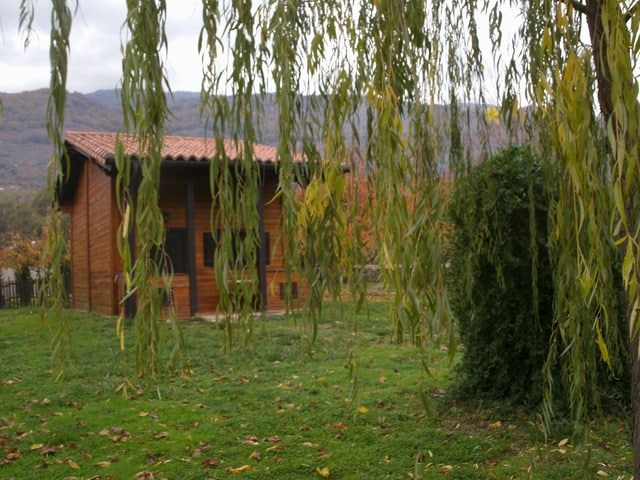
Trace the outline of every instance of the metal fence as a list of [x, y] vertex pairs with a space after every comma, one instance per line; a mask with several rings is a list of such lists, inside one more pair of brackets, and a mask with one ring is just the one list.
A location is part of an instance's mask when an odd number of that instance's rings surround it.
[[[29, 278], [24, 279], [18, 279], [11, 281], [0, 281], [0, 309], [5, 308], [34, 307], [39, 304], [38, 291], [39, 286], [38, 283], [40, 280]], [[65, 290], [70, 293], [70, 278], [67, 274], [65, 277]]]

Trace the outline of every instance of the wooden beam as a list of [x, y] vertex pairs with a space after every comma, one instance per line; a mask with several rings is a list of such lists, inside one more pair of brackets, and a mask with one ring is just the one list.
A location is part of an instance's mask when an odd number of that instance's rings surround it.
[[[135, 238], [136, 233], [135, 224], [136, 224], [135, 215], [137, 215], [135, 208], [137, 201], [139, 187], [141, 180], [141, 171], [139, 162], [137, 160], [131, 159], [131, 172], [129, 189], [132, 206], [131, 207], [134, 215], [130, 220], [128, 236], [129, 247], [131, 254], [131, 261], [134, 265], [136, 258], [136, 245]], [[137, 311], [137, 298], [135, 292], [124, 301], [124, 309], [126, 318], [131, 318], [135, 316]]]
[[187, 227], [187, 263], [189, 279], [189, 289], [190, 315], [194, 317], [198, 310], [198, 293], [196, 263], [196, 231], [195, 208], [195, 201], [194, 180], [189, 180], [185, 182], [185, 211]]
[[[91, 190], [91, 184], [90, 180], [92, 161], [88, 158], [85, 163], [86, 172], [85, 179], [85, 211], [86, 233], [86, 241], [87, 265], [87, 275], [88, 277], [87, 292], [88, 312], [93, 310], [92, 294], [93, 284], [91, 260], [91, 237], [93, 233], [91, 222], [91, 216], [90, 212], [91, 208], [91, 198], [90, 194]], [[96, 232], [96, 234], [102, 234], [97, 232]]]
[[266, 173], [264, 169], [260, 169], [259, 188], [259, 193], [256, 208], [257, 206], [258, 218], [258, 227], [260, 242], [257, 254], [257, 265], [259, 284], [260, 306], [261, 311], [266, 311], [268, 306], [267, 295], [266, 261], [268, 253], [266, 250], [264, 216], [264, 186]]

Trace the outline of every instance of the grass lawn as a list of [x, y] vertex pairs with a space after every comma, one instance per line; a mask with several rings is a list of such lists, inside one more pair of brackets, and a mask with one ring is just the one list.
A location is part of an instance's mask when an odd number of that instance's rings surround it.
[[[114, 319], [77, 312], [71, 314], [76, 369], [59, 382], [52, 381], [47, 341], [37, 314], [28, 310], [0, 310], [0, 479], [221, 479], [225, 478], [272, 479], [523, 479], [632, 478], [632, 455], [627, 419], [603, 418], [594, 423], [588, 444], [575, 446], [565, 431], [545, 444], [538, 421], [530, 412], [474, 407], [450, 399], [446, 394], [454, 378], [444, 348], [431, 352], [432, 378], [425, 378], [420, 368], [420, 352], [415, 346], [390, 343], [386, 302], [370, 302], [363, 312], [355, 316], [348, 305], [327, 306], [321, 323], [319, 337], [310, 356], [301, 349], [299, 338], [304, 321], [290, 318], [271, 318], [257, 323], [254, 348], [240, 348], [225, 357], [221, 349], [222, 335], [217, 325], [194, 319], [183, 324], [194, 372], [188, 379], [168, 376], [149, 389], [135, 378], [132, 347], [125, 353], [119, 352]], [[426, 416], [418, 390], [424, 380], [432, 415]], [[124, 396], [121, 387], [127, 380], [132, 383]]]

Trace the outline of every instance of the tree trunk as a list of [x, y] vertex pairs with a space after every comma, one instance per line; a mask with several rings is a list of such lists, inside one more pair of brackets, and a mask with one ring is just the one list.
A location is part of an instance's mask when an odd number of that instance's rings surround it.
[[[585, 16], [590, 35], [596, 78], [598, 100], [603, 118], [607, 122], [611, 122], [615, 136], [625, 135], [625, 144], [628, 151], [632, 151], [633, 146], [639, 140], [621, 129], [613, 107], [614, 100], [612, 96], [612, 75], [620, 75], [619, 71], [613, 71], [607, 60], [609, 56], [609, 48], [617, 48], [609, 45], [601, 20], [603, 16], [606, 0], [587, 0], [585, 9], [580, 9]], [[629, 292], [625, 290], [625, 311], [628, 336], [629, 353], [632, 413], [631, 425], [634, 461], [634, 480], [640, 480], [640, 377], [639, 338], [631, 332], [631, 316], [634, 299], [629, 297]], [[632, 222], [638, 222], [634, 206], [638, 201], [638, 192], [634, 192], [625, 199], [625, 215]], [[622, 84], [628, 84], [631, 89], [634, 82], [633, 78], [623, 79]], [[633, 275], [640, 276], [640, 271], [633, 271]], [[622, 18], [623, 12], [618, 10], [617, 14]], [[623, 184], [622, 192], [627, 190]], [[626, 183], [623, 177], [620, 182]]]
[[629, 345], [631, 385], [632, 417], [632, 436], [634, 460], [634, 479], [640, 480], [640, 375], [639, 346], [638, 337], [630, 338]]

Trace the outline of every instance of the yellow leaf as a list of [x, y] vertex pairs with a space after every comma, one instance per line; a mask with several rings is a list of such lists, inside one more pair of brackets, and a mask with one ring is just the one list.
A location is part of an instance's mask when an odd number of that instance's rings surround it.
[[488, 107], [486, 110], [486, 119], [488, 123], [494, 123], [497, 125], [501, 124], [500, 123], [500, 119], [499, 117], [500, 113], [497, 107]]
[[502, 427], [502, 423], [501, 421], [497, 421], [493, 423], [492, 423], [489, 425], [491, 429], [492, 428], [497, 429]]
[[146, 412], [143, 411], [139, 412], [138, 416], [143, 417], [145, 417], [149, 415], [149, 413], [147, 412]]
[[321, 477], [325, 478], [329, 478], [330, 474], [330, 470], [326, 467], [321, 467], [323, 468], [318, 467], [317, 466], [316, 471]]
[[43, 447], [43, 444], [34, 444], [32, 445], [31, 445], [30, 449], [33, 450], [39, 449]]
[[68, 465], [72, 468], [77, 470], [80, 469], [80, 466], [75, 462], [71, 459], [68, 459], [67, 462]]
[[236, 474], [248, 471], [252, 469], [253, 468], [249, 465], [245, 465], [237, 468], [227, 467], [226, 471], [232, 474]]
[[361, 414], [365, 414], [368, 413], [369, 409], [365, 406], [359, 406], [357, 411]]

